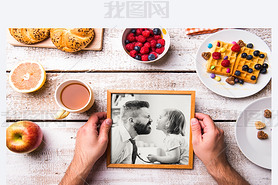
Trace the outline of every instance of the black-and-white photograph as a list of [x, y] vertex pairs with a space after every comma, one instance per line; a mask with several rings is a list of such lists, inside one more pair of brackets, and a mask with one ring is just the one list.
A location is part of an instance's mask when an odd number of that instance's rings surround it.
[[193, 109], [194, 112], [195, 102], [192, 106], [192, 98], [196, 99], [190, 94], [163, 94], [128, 93], [111, 93], [111, 118], [113, 122], [111, 130], [110, 163], [113, 164], [132, 164], [143, 165], [147, 164], [152, 165], [185, 165], [189, 166], [189, 156], [194, 154], [190, 150], [190, 120]]

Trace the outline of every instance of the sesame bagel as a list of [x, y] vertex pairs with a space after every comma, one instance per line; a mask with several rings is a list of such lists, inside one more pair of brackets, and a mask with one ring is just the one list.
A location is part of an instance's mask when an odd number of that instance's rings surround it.
[[42, 41], [48, 38], [49, 38], [50, 30], [50, 28], [9, 28], [10, 34], [18, 41], [25, 44], [34, 44]]
[[75, 28], [71, 29], [63, 28], [52, 28], [50, 31], [50, 37], [54, 45], [59, 49], [66, 52], [75, 52], [83, 49], [93, 40], [94, 36], [94, 29], [92, 28]]

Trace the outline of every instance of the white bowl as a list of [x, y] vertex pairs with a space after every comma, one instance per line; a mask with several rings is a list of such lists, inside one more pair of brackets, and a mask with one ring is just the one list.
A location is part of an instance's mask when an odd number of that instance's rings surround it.
[[[131, 59], [132, 60], [137, 62], [146, 63], [150, 63], [155, 62], [161, 59], [167, 52], [170, 46], [170, 37], [168, 31], [164, 28], [159, 28], [161, 31], [161, 37], [165, 40], [165, 44], [163, 53], [162, 54], [158, 54], [158, 57], [154, 60], [148, 61], [144, 61], [138, 60], [134, 58], [129, 55], [129, 51], [126, 50], [125, 45], [126, 45], [125, 42], [127, 35], [132, 31], [130, 30], [134, 28], [128, 28], [126, 29], [125, 29], [122, 35], [122, 46], [125, 52]], [[151, 27], [150, 29], [152, 29]]]

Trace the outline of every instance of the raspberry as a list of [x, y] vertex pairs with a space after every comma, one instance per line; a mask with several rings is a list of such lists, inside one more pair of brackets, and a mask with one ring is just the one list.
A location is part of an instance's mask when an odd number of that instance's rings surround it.
[[137, 29], [136, 30], [136, 34], [137, 36], [142, 34], [142, 30], [143, 29], [139, 28]]
[[151, 40], [155, 40], [154, 37], [150, 37], [146, 39], [148, 40], [146, 41], [150, 42]]
[[151, 47], [151, 44], [148, 42], [147, 42], [143, 45], [149, 48]]
[[221, 58], [221, 53], [219, 52], [216, 52], [212, 53], [212, 55], [213, 59], [217, 60]]
[[163, 47], [165, 44], [165, 40], [164, 39], [161, 39], [157, 40], [157, 43], [161, 44]]
[[151, 48], [152, 47], [156, 47], [156, 45], [157, 41], [155, 40], [151, 40], [150, 43]]
[[158, 56], [156, 52], [152, 52], [149, 54], [154, 54], [155, 56], [156, 59], [157, 57]]
[[144, 61], [148, 61], [148, 56], [149, 55], [145, 54], [141, 56], [141, 60]]
[[239, 52], [241, 48], [238, 44], [234, 44], [231, 49], [231, 50], [235, 52]]
[[144, 36], [140, 35], [137, 37], [137, 41], [143, 43], [147, 40], [146, 39]]
[[134, 46], [139, 46], [140, 48], [144, 46], [143, 45], [141, 42], [136, 42]]
[[224, 67], [228, 67], [230, 65], [230, 61], [228, 60], [223, 60], [221, 63], [222, 66]]
[[146, 30], [142, 32], [142, 35], [147, 38], [150, 36], [150, 31], [148, 30]]
[[154, 35], [153, 30], [150, 29], [149, 32], [150, 30], [150, 36], [153, 37]]
[[136, 39], [133, 33], [129, 33], [131, 34], [128, 34], [127, 39], [128, 40], [131, 42], [136, 41]]
[[154, 35], [154, 39], [157, 40], [161, 39], [161, 36], [159, 35]]
[[163, 53], [164, 49], [164, 47], [160, 47], [162, 48], [156, 48], [155, 52], [156, 50], [156, 53], [161, 54]]
[[132, 43], [130, 43], [126, 45], [126, 49], [129, 51], [133, 50], [134, 48], [134, 44]]
[[137, 52], [136, 50], [132, 50], [131, 52], [130, 50], [130, 56], [134, 58], [136, 56]]
[[140, 53], [144, 54], [148, 54], [149, 52], [149, 48], [145, 46], [144, 46], [140, 49]]

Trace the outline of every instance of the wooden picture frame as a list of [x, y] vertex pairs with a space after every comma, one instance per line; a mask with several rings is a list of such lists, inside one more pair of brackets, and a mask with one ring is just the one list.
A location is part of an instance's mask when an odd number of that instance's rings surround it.
[[[109, 142], [107, 152], [107, 167], [116, 168], [155, 168], [178, 169], [193, 169], [193, 156], [192, 137], [191, 130], [190, 121], [195, 115], [195, 91], [181, 91], [147, 90], [107, 90], [107, 117], [113, 119], [113, 124], [109, 136]], [[127, 164], [112, 162], [112, 156], [114, 153], [118, 154], [117, 152], [111, 153], [112, 144], [117, 142], [113, 140], [112, 132], [116, 132], [113, 129], [119, 128], [119, 126], [113, 126], [117, 122], [121, 122], [115, 118], [120, 118], [119, 114], [122, 110], [123, 106], [119, 106], [119, 99], [121, 99], [122, 103], [135, 99], [143, 100], [147, 99], [151, 102], [157, 102], [158, 105], [155, 105], [152, 111], [156, 113], [155, 107], [168, 108], [167, 106], [170, 105], [180, 108], [181, 112], [183, 112], [185, 119], [185, 129], [188, 133], [183, 137], [188, 137], [186, 141], [188, 148], [188, 164], [162, 164], [156, 161], [155, 163], [145, 163], [141, 161], [149, 162], [150, 161], [142, 159], [138, 154], [136, 160], [140, 164], [128, 162]], [[139, 142], [141, 143], [144, 141], [136, 141], [138, 150], [141, 154], [140, 150], [148, 148], [152, 149], [152, 151], [157, 151], [161, 148], [156, 147], [153, 143], [149, 144], [150, 147], [145, 147], [145, 143], [139, 148]], [[143, 136], [139, 135], [134, 138], [143, 137], [145, 139], [150, 136], [147, 134]], [[159, 133], [164, 134], [159, 130], [155, 130], [155, 134]], [[116, 133], [114, 137], [118, 138]], [[150, 103], [150, 111], [152, 105]], [[168, 105], [163, 107], [163, 104]], [[151, 130], [154, 134], [153, 128]], [[186, 103], [191, 105], [185, 105]], [[154, 119], [152, 123], [156, 121]], [[151, 138], [157, 138], [156, 136]], [[152, 127], [154, 126], [152, 125], [149, 126]], [[163, 141], [159, 139], [159, 141]], [[131, 143], [128, 145], [132, 145]]]

